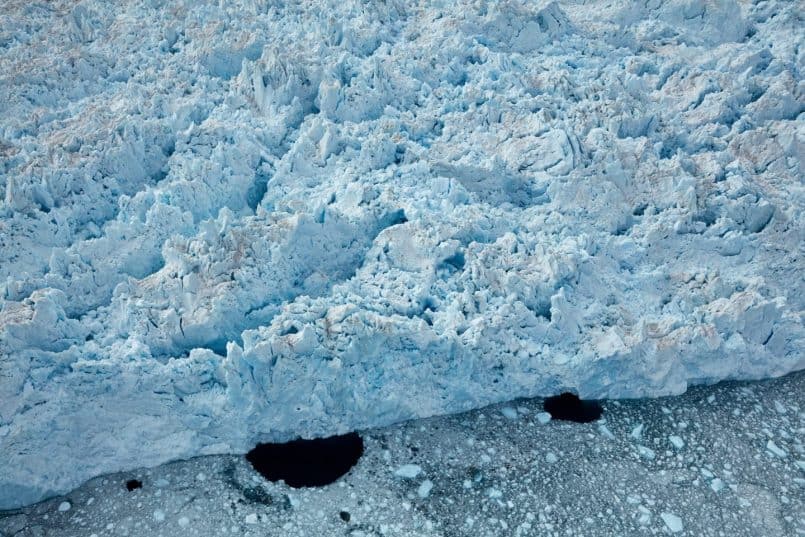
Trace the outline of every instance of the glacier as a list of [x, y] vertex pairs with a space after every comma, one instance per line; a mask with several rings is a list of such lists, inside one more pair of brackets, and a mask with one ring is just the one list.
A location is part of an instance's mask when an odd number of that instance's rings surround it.
[[779, 376], [805, 367], [805, 298], [803, 158], [805, 154], [805, 26], [798, 3], [779, 0], [483, 2], [237, 1], [230, 2], [61, 0], [47, 3], [5, 2], [0, 21], [0, 330], [0, 510], [22, 506], [68, 491], [96, 475], [207, 454], [247, 452], [257, 442], [321, 436], [480, 407], [509, 399], [571, 391], [585, 398], [631, 398], [682, 393], [688, 385]]

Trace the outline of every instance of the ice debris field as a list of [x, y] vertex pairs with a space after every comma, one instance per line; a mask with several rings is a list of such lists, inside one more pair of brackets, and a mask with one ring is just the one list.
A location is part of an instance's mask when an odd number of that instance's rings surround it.
[[589, 399], [681, 394], [689, 384], [776, 376], [805, 368], [803, 195], [805, 26], [801, 2], [785, 1], [360, 2], [51, 1], [5, 0], [0, 15], [0, 482], [0, 509], [15, 507], [71, 490], [93, 476], [204, 454], [245, 452], [260, 441], [327, 435], [478, 407], [501, 400], [571, 391]]
[[0, 537], [24, 537], [394, 537], [802, 537], [805, 530], [805, 370], [776, 379], [692, 387], [682, 396], [629, 400], [603, 400], [604, 414], [596, 423], [574, 423], [551, 417], [541, 399], [521, 399], [463, 413], [415, 420], [360, 432], [368, 449], [354, 468], [332, 486], [299, 489], [263, 479], [242, 456], [224, 455], [200, 457], [146, 469], [140, 468], [94, 478], [71, 492], [22, 509], [0, 512]]

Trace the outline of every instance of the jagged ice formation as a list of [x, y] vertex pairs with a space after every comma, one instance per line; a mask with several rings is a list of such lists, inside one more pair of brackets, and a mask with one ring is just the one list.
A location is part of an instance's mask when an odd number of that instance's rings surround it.
[[655, 396], [683, 392], [688, 384], [775, 376], [804, 367], [803, 196], [805, 25], [796, 1], [449, 2], [271, 2], [57, 1], [46, 3], [5, 1], [0, 23], [0, 381], [0, 509], [20, 506], [69, 489], [98, 474], [203, 454], [246, 451], [257, 442], [324, 435], [470, 408], [517, 397], [575, 391], [583, 397]]

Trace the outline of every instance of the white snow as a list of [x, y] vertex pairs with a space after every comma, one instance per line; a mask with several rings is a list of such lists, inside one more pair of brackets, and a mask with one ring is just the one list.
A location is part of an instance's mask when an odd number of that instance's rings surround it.
[[92, 476], [207, 454], [245, 452], [258, 441], [329, 435], [574, 388], [584, 398], [659, 396], [683, 392], [691, 382], [776, 376], [805, 367], [804, 293], [800, 292], [803, 199], [801, 45], [798, 3], [774, 0], [744, 10], [735, 0], [712, 2], [690, 17], [688, 0], [450, 3], [285, 2], [269, 8], [251, 0], [206, 3], [178, 0], [165, 10], [151, 2], [86, 0], [49, 9], [14, 1], [4, 6], [0, 29], [0, 355], [4, 359], [0, 388], [0, 510], [68, 491]]

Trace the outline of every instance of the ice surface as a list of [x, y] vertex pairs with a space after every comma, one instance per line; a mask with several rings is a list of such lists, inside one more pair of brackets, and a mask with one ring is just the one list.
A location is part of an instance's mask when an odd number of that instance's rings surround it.
[[787, 456], [786, 451], [777, 446], [774, 441], [770, 439], [767, 443], [767, 447], [768, 451], [779, 457], [783, 458]]
[[[331, 486], [297, 489], [261, 478], [243, 457], [230, 455], [201, 457], [148, 469], [141, 468], [95, 478], [67, 494], [17, 511], [0, 513], [0, 535], [78, 537], [118, 535], [219, 537], [223, 535], [257, 535], [266, 537], [363, 536], [406, 537], [525, 537], [549, 535], [603, 537], [671, 534], [661, 513], [676, 515], [683, 525], [679, 536], [779, 537], [805, 535], [805, 473], [793, 457], [781, 459], [766, 451], [767, 434], [790, 453], [805, 453], [805, 372], [753, 384], [749, 394], [744, 382], [695, 387], [678, 397], [603, 402], [608, 425], [615, 433], [612, 439], [596, 434], [596, 425], [555, 420], [543, 426], [534, 415], [544, 406], [541, 398], [517, 401], [528, 410], [520, 420], [509, 420], [498, 414], [506, 403], [460, 414], [417, 420], [365, 431], [366, 453], [347, 475]], [[653, 446], [664, 446], [667, 436], [684, 428], [689, 448], [682, 452], [660, 449], [653, 460], [635, 457], [633, 439], [628, 435], [636, 423], [646, 423], [642, 441]], [[408, 464], [422, 467], [422, 477], [401, 480], [389, 469]], [[787, 402], [788, 415], [781, 415], [770, 401], [779, 397]], [[492, 450], [495, 458], [479, 466], [477, 453]], [[143, 487], [129, 492], [125, 483], [134, 478], [142, 481]], [[56, 506], [67, 499], [73, 506], [69, 512], [59, 513]], [[720, 405], [701, 404], [711, 394], [717, 394]], [[549, 465], [544, 459], [546, 452], [557, 454], [557, 461]]]
[[61, 1], [44, 4], [9, 2], [0, 19], [0, 376], [0, 508], [14, 507], [71, 489], [93, 475], [203, 454], [247, 451], [258, 441], [327, 435], [411, 418], [458, 411], [516, 397], [574, 391], [585, 398], [652, 396], [683, 392], [690, 383], [774, 376], [805, 367], [803, 261], [803, 32], [796, 2], [586, 2], [426, 4], [339, 2], [271, 3]]
[[508, 406], [501, 408], [501, 414], [504, 416], [509, 419], [517, 419], [518, 415], [517, 410], [512, 407]]
[[424, 499], [428, 497], [433, 487], [433, 482], [429, 480], [424, 480], [417, 489], [417, 493], [420, 498]]
[[669, 435], [668, 439], [675, 449], [679, 450], [683, 449], [685, 445], [684, 441], [680, 436], [676, 435]]
[[412, 464], [408, 464], [400, 467], [394, 473], [395, 476], [410, 479], [416, 478], [420, 474], [422, 470], [420, 466]]
[[680, 517], [672, 513], [661, 513], [661, 517], [668, 529], [673, 533], [677, 533], [682, 531], [684, 527], [682, 520]]

